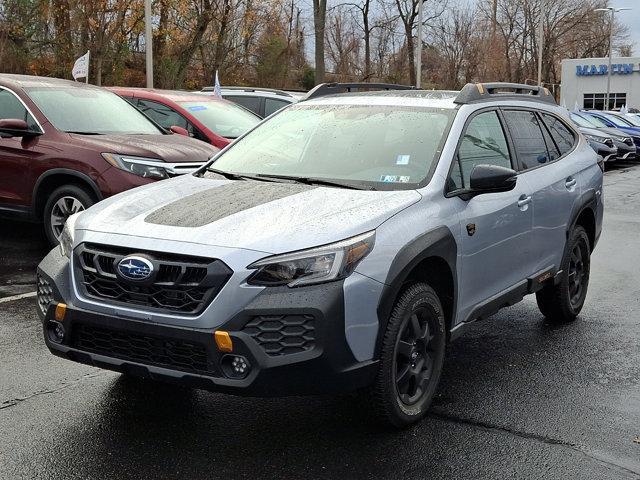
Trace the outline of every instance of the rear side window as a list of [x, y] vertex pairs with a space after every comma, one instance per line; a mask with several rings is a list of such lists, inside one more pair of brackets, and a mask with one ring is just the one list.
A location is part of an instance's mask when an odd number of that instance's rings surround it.
[[568, 127], [556, 117], [548, 114], [543, 113], [542, 116], [544, 121], [548, 128], [554, 141], [560, 152], [561, 157], [573, 148], [575, 141], [575, 137]]
[[519, 162], [521, 171], [539, 166], [553, 160], [548, 151], [541, 125], [535, 113], [531, 111], [512, 110], [510, 111], [504, 111], [505, 120], [508, 126], [511, 136], [514, 148]]
[[464, 133], [458, 149], [457, 157], [454, 163], [448, 184], [448, 191], [469, 188], [469, 181], [472, 170], [477, 165], [496, 165], [512, 169], [512, 164], [505, 135], [496, 110], [477, 114], [469, 123]]

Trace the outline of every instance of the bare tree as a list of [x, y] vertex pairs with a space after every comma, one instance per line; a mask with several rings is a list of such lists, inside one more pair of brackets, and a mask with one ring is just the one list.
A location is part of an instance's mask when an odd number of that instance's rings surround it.
[[314, 33], [315, 39], [315, 83], [318, 84], [325, 82], [325, 50], [324, 46], [325, 38], [326, 13], [327, 7], [327, 0], [313, 0]]

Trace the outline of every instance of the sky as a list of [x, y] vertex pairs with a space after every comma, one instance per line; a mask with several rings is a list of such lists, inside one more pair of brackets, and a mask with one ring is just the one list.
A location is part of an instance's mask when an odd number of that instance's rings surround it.
[[610, 6], [618, 8], [631, 8], [632, 10], [620, 12], [617, 14], [617, 18], [629, 28], [630, 41], [634, 43], [633, 51], [635, 56], [640, 56], [640, 0], [610, 0]]

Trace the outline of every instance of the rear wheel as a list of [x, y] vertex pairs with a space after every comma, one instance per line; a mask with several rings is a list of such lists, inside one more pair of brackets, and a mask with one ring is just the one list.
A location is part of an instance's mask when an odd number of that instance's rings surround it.
[[540, 311], [550, 322], [559, 323], [573, 321], [581, 311], [585, 301], [588, 287], [590, 271], [590, 244], [586, 232], [582, 226], [576, 226], [572, 231], [568, 239], [561, 269], [562, 269], [561, 279], [559, 283], [545, 287], [536, 294], [537, 301]]
[[384, 422], [396, 427], [402, 427], [417, 422], [425, 416], [436, 390], [442, 369], [444, 358], [446, 340], [445, 319], [440, 301], [434, 290], [426, 283], [417, 283], [406, 288], [399, 296], [389, 319], [382, 346], [379, 371], [374, 386], [374, 393], [377, 409]]
[[94, 201], [90, 194], [84, 189], [75, 185], [64, 185], [53, 191], [45, 205], [43, 217], [44, 227], [46, 235], [51, 245], [57, 245], [65, 223], [68, 217], [74, 214], [84, 210], [92, 205]]

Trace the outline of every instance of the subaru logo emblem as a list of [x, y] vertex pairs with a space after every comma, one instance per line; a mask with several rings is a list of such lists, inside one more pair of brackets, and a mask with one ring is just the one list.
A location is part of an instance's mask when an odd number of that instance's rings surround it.
[[153, 272], [154, 268], [152, 263], [148, 259], [137, 256], [127, 256], [118, 262], [117, 267], [118, 273], [124, 278], [129, 280], [138, 281], [147, 280]]

